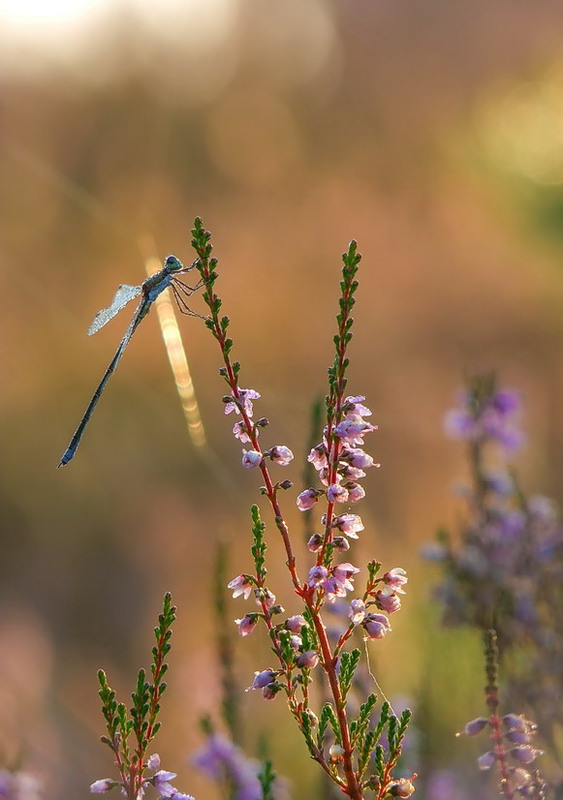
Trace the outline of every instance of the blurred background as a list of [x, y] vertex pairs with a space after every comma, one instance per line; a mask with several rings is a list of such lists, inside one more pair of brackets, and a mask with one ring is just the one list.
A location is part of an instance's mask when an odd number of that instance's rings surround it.
[[[443, 437], [441, 418], [467, 373], [497, 368], [500, 384], [523, 392], [528, 445], [516, 463], [527, 489], [560, 498], [562, 493], [563, 303], [563, 6], [557, 0], [484, 2], [432, 0], [112, 0], [0, 0], [0, 248], [1, 360], [0, 753], [3, 764], [19, 764], [45, 781], [45, 797], [87, 798], [91, 781], [112, 774], [110, 753], [101, 744], [96, 669], [106, 667], [112, 684], [126, 699], [139, 666], [148, 666], [153, 628], [164, 591], [171, 590], [179, 609], [159, 747], [165, 768], [177, 771], [179, 789], [212, 800], [220, 795], [190, 764], [190, 754], [202, 744], [197, 718], [218, 712], [221, 699], [212, 598], [217, 543], [229, 547], [228, 579], [249, 567], [249, 504], [258, 501], [256, 473], [240, 470], [240, 450], [223, 415], [219, 351], [199, 319], [181, 319], [209, 448], [197, 450], [190, 442], [154, 313], [136, 333], [91, 422], [76, 460], [60, 471], [56, 465], [126, 327], [129, 309], [90, 340], [85, 333], [95, 312], [110, 302], [118, 283], [142, 283], [147, 248], [160, 259], [170, 252], [190, 263], [190, 229], [196, 214], [213, 233], [225, 313], [230, 314], [242, 384], [262, 392], [255, 411], [272, 421], [262, 440], [291, 447], [297, 459], [283, 474], [301, 487], [312, 400], [324, 394], [336, 314], [342, 250], [356, 237], [362, 256], [349, 391], [366, 395], [380, 429], [367, 446], [383, 467], [367, 476], [367, 499], [357, 508], [367, 526], [351, 561], [373, 558], [409, 569], [409, 591], [391, 637], [370, 647], [372, 664], [387, 695], [422, 704], [419, 769], [429, 771], [472, 762], [474, 749], [452, 735], [482, 710], [480, 642], [464, 631], [443, 632], [428, 597], [437, 573], [420, 559], [420, 546], [461, 513], [450, 487], [465, 472], [461, 448]], [[314, 795], [317, 777], [280, 698], [266, 707], [258, 693], [242, 696], [248, 753], [266, 736], [278, 771], [293, 778], [294, 797]], [[272, 660], [260, 634], [234, 644], [241, 690]], [[290, 614], [297, 610], [283, 570], [284, 557], [265, 508], [269, 531], [272, 587]], [[307, 570], [300, 519], [290, 492], [285, 505], [297, 539], [302, 574]], [[241, 599], [228, 602], [228, 626], [247, 609]]]

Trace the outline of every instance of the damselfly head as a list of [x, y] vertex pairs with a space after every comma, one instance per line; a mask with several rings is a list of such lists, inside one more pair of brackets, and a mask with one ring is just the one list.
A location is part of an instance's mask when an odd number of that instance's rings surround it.
[[164, 265], [165, 269], [170, 273], [177, 272], [183, 269], [183, 265], [178, 258], [177, 259], [174, 255], [170, 255], [165, 258]]

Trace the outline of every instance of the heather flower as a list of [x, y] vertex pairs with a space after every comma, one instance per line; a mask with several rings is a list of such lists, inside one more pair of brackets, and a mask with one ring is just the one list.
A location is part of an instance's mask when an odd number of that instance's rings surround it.
[[243, 449], [242, 463], [243, 467], [247, 468], [251, 468], [258, 467], [262, 463], [263, 455], [258, 451], [252, 450], [246, 451], [248, 450]]
[[348, 513], [349, 514], [344, 514], [334, 517], [333, 526], [346, 536], [354, 539], [358, 539], [358, 533], [364, 530], [364, 525], [359, 515]]
[[301, 668], [313, 668], [317, 666], [319, 662], [319, 657], [317, 651], [313, 650], [308, 650], [299, 655], [296, 661], [297, 666]]
[[343, 410], [346, 417], [355, 416], [363, 417], [364, 416], [371, 416], [372, 414], [371, 410], [364, 405], [362, 401], [365, 400], [365, 396], [349, 396], [344, 399]]
[[243, 752], [231, 742], [224, 737], [213, 733], [208, 739], [205, 747], [194, 756], [194, 763], [213, 780], [220, 782], [227, 781], [232, 788], [233, 800], [259, 800], [263, 797], [260, 783], [257, 776], [259, 769], [259, 764], [253, 760], [246, 758]]
[[308, 584], [311, 587], [317, 587], [323, 583], [326, 579], [328, 575], [328, 571], [326, 567], [320, 565], [312, 567], [309, 571], [309, 575]]
[[348, 502], [355, 503], [361, 500], [365, 497], [365, 490], [360, 484], [355, 483], [347, 485], [348, 493]]
[[359, 415], [354, 415], [350, 414], [335, 427], [334, 432], [341, 440], [347, 442], [352, 445], [364, 445], [364, 440], [362, 436], [377, 429], [377, 427], [365, 422]]
[[153, 753], [147, 760], [147, 767], [153, 771], [157, 771], [160, 767], [161, 762], [160, 757], [158, 753]]
[[[244, 420], [240, 420], [235, 423], [233, 427], [233, 433], [235, 437], [242, 443], [247, 443], [251, 441], [250, 437], [245, 424]], [[259, 433], [258, 427], [255, 431], [255, 434], [258, 435]]]
[[248, 417], [252, 417], [253, 413], [253, 400], [260, 398], [261, 395], [253, 389], [246, 389], [238, 388], [239, 399], [238, 401], [232, 398], [227, 400], [224, 411], [225, 414], [229, 414], [233, 411], [238, 414], [240, 414], [240, 405]]
[[322, 547], [324, 539], [322, 535], [318, 533], [314, 533], [309, 539], [307, 543], [307, 547], [310, 552], [318, 552]]
[[411, 779], [401, 778], [391, 783], [389, 789], [389, 793], [392, 797], [407, 798], [414, 794], [415, 788]]
[[478, 768], [483, 771], [490, 769], [494, 765], [496, 761], [496, 754], [492, 751], [488, 751], [480, 756], [477, 760]]
[[241, 619], [236, 619], [235, 623], [238, 627], [239, 633], [242, 637], [246, 637], [252, 633], [258, 622], [258, 615], [250, 613], [246, 615]]
[[395, 591], [404, 594], [405, 592], [401, 587], [408, 582], [406, 571], [403, 568], [395, 567], [384, 574], [383, 579], [384, 583]]
[[344, 447], [339, 459], [346, 462], [352, 467], [362, 471], [370, 467], [374, 466], [374, 462], [373, 458], [360, 448], [356, 448]]
[[293, 615], [285, 621], [285, 628], [289, 631], [297, 634], [301, 633], [302, 628], [307, 625], [305, 618], [301, 615]]
[[333, 545], [335, 550], [339, 552], [347, 552], [350, 548], [350, 544], [346, 538], [342, 536], [338, 536], [333, 538]]
[[324, 443], [316, 446], [311, 450], [307, 458], [308, 461], [314, 466], [317, 471], [328, 468], [327, 453], [326, 446]]
[[90, 793], [103, 793], [111, 790], [114, 786], [118, 785], [117, 782], [109, 778], [97, 780], [91, 784], [90, 789]]
[[267, 669], [260, 672], [255, 672], [253, 682], [250, 688], [251, 690], [262, 689], [270, 683], [274, 681], [276, 676], [278, 673], [271, 669]]
[[394, 613], [401, 608], [401, 602], [400, 598], [396, 593], [396, 592], [389, 587], [376, 591], [375, 595], [374, 595], [377, 607], [387, 613]]
[[163, 770], [158, 770], [155, 774], [152, 780], [155, 788], [161, 797], [169, 797], [177, 791], [169, 782], [178, 776], [175, 773]]
[[354, 625], [360, 624], [364, 619], [366, 615], [366, 609], [364, 601], [360, 599], [353, 599], [350, 603], [350, 607], [348, 615]]
[[327, 599], [330, 603], [337, 597], [345, 597], [348, 592], [354, 590], [353, 581], [353, 575], [361, 571], [349, 563], [344, 563], [333, 568], [332, 574], [321, 584], [326, 592]]
[[272, 461], [282, 466], [289, 464], [294, 457], [292, 451], [287, 447], [283, 445], [275, 446], [265, 453], [265, 455], [269, 456]]
[[330, 503], [343, 503], [347, 502], [349, 497], [349, 493], [347, 489], [339, 483], [329, 485], [327, 492], [327, 497]]
[[297, 500], [297, 505], [300, 511], [305, 511], [311, 509], [317, 501], [318, 497], [323, 493], [313, 488], [308, 488], [299, 494]]
[[464, 734], [469, 736], [473, 736], [478, 734], [489, 724], [489, 720], [483, 717], [479, 717], [467, 723], [462, 731], [456, 735]]
[[227, 588], [233, 590], [232, 595], [234, 599], [242, 594], [245, 600], [250, 596], [253, 588], [253, 582], [248, 575], [240, 574], [227, 584]]
[[365, 618], [362, 624], [369, 640], [379, 639], [383, 638], [391, 629], [389, 621], [385, 615], [370, 613]]

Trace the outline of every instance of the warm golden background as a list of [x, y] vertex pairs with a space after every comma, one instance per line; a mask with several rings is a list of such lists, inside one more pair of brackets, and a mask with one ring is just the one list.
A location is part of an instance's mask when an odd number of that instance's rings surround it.
[[[421, 704], [420, 771], [472, 761], [474, 749], [451, 734], [481, 712], [479, 644], [461, 632], [444, 634], [426, 598], [437, 574], [418, 554], [439, 523], [455, 521], [458, 511], [449, 490], [464, 469], [459, 446], [444, 440], [440, 422], [466, 372], [497, 367], [502, 384], [522, 389], [529, 443], [517, 462], [527, 488], [560, 498], [563, 487], [560, 406], [563, 393], [563, 5], [557, 0], [299, 0], [115, 1], [88, 11], [45, 0], [42, 18], [26, 17], [24, 1], [0, 4], [0, 266], [2, 390], [1, 401], [0, 747], [7, 764], [16, 758], [46, 782], [46, 798], [87, 798], [90, 781], [111, 774], [110, 755], [97, 741], [102, 730], [95, 673], [101, 665], [126, 697], [138, 666], [147, 664], [152, 629], [164, 590], [171, 590], [180, 609], [159, 749], [166, 768], [179, 771], [178, 788], [214, 800], [216, 790], [190, 767], [188, 755], [203, 742], [196, 722], [203, 713], [217, 714], [220, 698], [210, 597], [216, 543], [231, 542], [229, 578], [249, 566], [249, 504], [258, 500], [256, 474], [241, 471], [239, 448], [222, 413], [218, 349], [199, 320], [181, 320], [211, 451], [197, 453], [189, 441], [154, 314], [142, 324], [100, 403], [75, 461], [62, 471], [55, 467], [128, 322], [128, 310], [91, 340], [84, 335], [95, 311], [109, 302], [118, 283], [141, 283], [144, 277], [140, 241], [151, 241], [160, 259], [170, 251], [190, 263], [189, 230], [196, 213], [213, 232], [225, 312], [229, 314], [244, 385], [263, 393], [256, 412], [272, 420], [263, 441], [288, 444], [299, 458], [285, 473], [300, 486], [311, 399], [324, 392], [337, 304], [341, 250], [355, 237], [363, 253], [349, 389], [367, 396], [380, 430], [368, 444], [383, 468], [369, 475], [361, 513], [368, 529], [350, 560], [378, 559], [410, 569], [409, 595], [387, 641], [369, 646], [385, 692]], [[314, 796], [314, 772], [280, 699], [266, 706], [258, 695], [243, 695], [248, 750], [266, 733], [280, 773], [293, 777], [293, 797]], [[272, 662], [260, 633], [250, 642], [235, 641], [241, 687]], [[283, 579], [282, 554], [270, 525], [273, 589], [290, 612], [297, 610]], [[300, 541], [301, 523], [290, 492], [286, 511]], [[245, 613], [241, 599], [229, 602], [229, 620]], [[299, 546], [303, 575], [308, 562]]]

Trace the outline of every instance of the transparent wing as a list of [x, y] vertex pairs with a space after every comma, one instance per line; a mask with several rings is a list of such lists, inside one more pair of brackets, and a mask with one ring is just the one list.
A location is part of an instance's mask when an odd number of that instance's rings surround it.
[[120, 285], [114, 297], [110, 306], [99, 311], [95, 316], [88, 330], [88, 335], [92, 335], [99, 330], [110, 320], [132, 299], [139, 296], [142, 290], [142, 286]]

